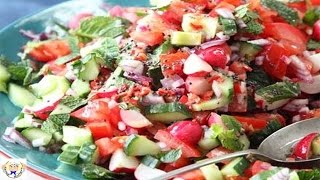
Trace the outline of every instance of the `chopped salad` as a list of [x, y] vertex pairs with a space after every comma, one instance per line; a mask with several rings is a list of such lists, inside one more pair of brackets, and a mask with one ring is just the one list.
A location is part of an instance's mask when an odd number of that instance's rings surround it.
[[[7, 141], [50, 153], [60, 153], [58, 160], [62, 163], [81, 167], [83, 176], [88, 179], [119, 179], [131, 177], [141, 180], [155, 178], [172, 170], [188, 165], [205, 158], [210, 158], [250, 148], [256, 148], [270, 134], [291, 123], [314, 117], [320, 117], [320, 19], [320, 3], [316, 0], [297, 1], [273, 0], [164, 0], [151, 0], [152, 8], [125, 8], [117, 6], [107, 9], [105, 15], [97, 15], [93, 12], [80, 12], [70, 19], [67, 24], [56, 21], [55, 25], [38, 34], [30, 30], [20, 30], [29, 40], [18, 54], [22, 61], [16, 63], [0, 56], [0, 92], [6, 93], [14, 105], [22, 108], [21, 112], [13, 121], [13, 126], [7, 128], [2, 137]], [[275, 167], [266, 162], [239, 157], [232, 160], [206, 166], [184, 174], [178, 175], [176, 179], [239, 180], [259, 180], [272, 179], [301, 180], [320, 179], [320, 170], [296, 170], [280, 167]], [[319, 133], [313, 133], [303, 138], [294, 148], [290, 160], [306, 159], [320, 154]]]

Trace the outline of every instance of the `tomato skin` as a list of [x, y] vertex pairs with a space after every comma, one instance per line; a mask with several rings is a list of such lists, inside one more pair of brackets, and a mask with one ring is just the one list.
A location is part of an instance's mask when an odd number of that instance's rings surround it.
[[320, 41], [320, 20], [316, 21], [316, 22], [313, 27], [313, 34], [312, 35], [313, 39], [318, 40], [316, 41]]
[[203, 59], [211, 65], [215, 67], [225, 68], [229, 58], [230, 58], [231, 50], [227, 44], [224, 44], [220, 45], [214, 46], [204, 49], [200, 49], [195, 53], [197, 54], [201, 57], [203, 57]]
[[253, 117], [243, 116], [235, 116], [233, 117], [237, 119], [237, 121], [238, 121], [242, 124], [243, 128], [247, 131], [251, 131], [251, 130], [250, 126], [251, 127], [255, 130], [261, 130], [267, 126], [267, 120], [265, 119], [261, 119]]
[[252, 164], [251, 170], [251, 174], [254, 175], [259, 173], [270, 169], [271, 167], [272, 169], [272, 165], [269, 163], [258, 160], [256, 161]]
[[177, 51], [179, 52], [168, 54], [166, 54], [160, 55], [160, 62], [163, 68], [163, 75], [165, 76], [169, 76], [177, 74], [177, 75], [182, 76], [184, 75], [183, 70], [183, 66], [184, 60], [188, 58], [189, 54], [185, 52]]
[[102, 159], [104, 159], [108, 157], [114, 152], [118, 149], [121, 148], [122, 148], [122, 144], [115, 140], [105, 137], [106, 138], [102, 138], [96, 141], [95, 142], [98, 148], [100, 157]]
[[71, 116], [84, 121], [87, 122], [94, 122], [109, 121], [110, 117], [109, 118], [110, 110], [107, 103], [103, 101], [93, 101], [95, 102], [91, 102], [87, 105], [71, 113]]
[[120, 111], [121, 109], [117, 106], [116, 106], [112, 108], [111, 107], [109, 116], [110, 118], [110, 122], [112, 126], [118, 128], [118, 124], [121, 120]]
[[265, 59], [263, 63], [264, 70], [270, 75], [279, 79], [282, 79], [285, 75], [287, 71], [287, 63], [285, 62], [288, 54], [287, 53], [286, 49], [275, 43], [274, 43], [265, 51], [266, 55]]
[[174, 149], [181, 148], [182, 152], [182, 156], [187, 158], [192, 157], [200, 157], [201, 155], [201, 153], [195, 148], [187, 144], [175, 137], [165, 130], [159, 130], [156, 134], [154, 138], [162, 142], [166, 143], [166, 145]]
[[299, 54], [306, 50], [307, 38], [306, 34], [301, 31], [295, 27], [289, 24], [285, 23], [268, 23], [263, 25], [265, 26], [264, 34], [266, 37], [270, 37], [270, 36], [277, 40], [282, 44], [289, 53], [290, 55]]
[[130, 35], [134, 41], [138, 42], [142, 42], [150, 46], [152, 46], [160, 44], [164, 41], [164, 36], [162, 32], [150, 32], [152, 31], [139, 32], [133, 31], [135, 32], [131, 32]]
[[94, 139], [96, 140], [101, 138], [108, 137], [110, 137], [109, 138], [113, 136], [113, 130], [110, 123], [108, 122], [89, 122], [91, 123], [87, 123], [86, 125], [90, 130]]
[[71, 52], [67, 41], [63, 40], [49, 40], [51, 41], [46, 41], [42, 43], [38, 46], [32, 49], [29, 53], [30, 56], [35, 60], [41, 62], [46, 62], [50, 61], [55, 60], [60, 57], [70, 54], [70, 52]]
[[203, 130], [199, 123], [194, 121], [181, 121], [177, 122], [168, 127], [170, 134], [184, 142], [191, 145], [196, 145], [202, 137], [203, 133]]

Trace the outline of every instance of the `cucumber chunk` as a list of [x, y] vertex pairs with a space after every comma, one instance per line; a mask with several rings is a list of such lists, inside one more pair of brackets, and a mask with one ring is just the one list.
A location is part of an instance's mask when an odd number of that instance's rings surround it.
[[6, 67], [0, 64], [0, 82], [7, 82], [8, 81], [10, 77], [10, 73], [7, 71]]
[[200, 168], [201, 171], [206, 180], [222, 180], [224, 179], [222, 174], [220, 170], [219, 171], [219, 167], [214, 164], [210, 164], [212, 165], [208, 165]]
[[88, 81], [85, 81], [77, 79], [72, 83], [71, 88], [75, 93], [75, 94], [77, 97], [81, 97], [87, 95], [89, 93], [91, 89], [90, 90], [90, 85]]
[[161, 163], [162, 162], [158, 159], [150, 155], [147, 155], [143, 157], [141, 161], [141, 163], [149, 167], [153, 168], [157, 168]]
[[214, 148], [219, 146], [220, 144], [219, 140], [216, 138], [211, 137], [214, 135], [213, 130], [212, 132], [211, 128], [207, 128], [209, 129], [206, 129], [204, 133], [204, 137], [198, 142], [199, 147], [202, 149], [206, 150], [210, 150]]
[[171, 103], [161, 104], [159, 104], [147, 106], [145, 109], [145, 113], [147, 118], [153, 121], [157, 121], [168, 124], [177, 121], [187, 119], [192, 117], [192, 116], [188, 109], [185, 105], [175, 102]]
[[237, 176], [242, 175], [245, 169], [249, 167], [250, 163], [249, 162], [246, 158], [242, 157], [238, 157], [230, 162], [230, 163], [226, 165], [221, 169], [221, 173], [225, 176]]
[[79, 156], [82, 161], [86, 163], [93, 163], [97, 162], [97, 161], [99, 157], [99, 153], [96, 145], [95, 145], [91, 143], [86, 143], [82, 145], [80, 150], [79, 152]]
[[315, 138], [312, 142], [312, 154], [316, 156], [319, 156], [320, 154], [320, 137]]
[[262, 49], [263, 48], [257, 45], [245, 42], [241, 42], [240, 45], [240, 55], [246, 59], [246, 60], [250, 61], [254, 60], [256, 56]]
[[26, 89], [18, 85], [11, 83], [10, 83], [8, 87], [8, 94], [9, 98], [13, 104], [14, 104], [19, 107], [23, 108], [23, 107], [28, 105], [29, 106], [33, 105], [37, 98], [29, 91]]
[[73, 146], [81, 146], [86, 143], [92, 143], [92, 135], [90, 131], [90, 130], [83, 128], [78, 128], [74, 126], [63, 126], [63, 140], [64, 142], [69, 144]]
[[52, 75], [45, 75], [38, 83], [30, 85], [30, 87], [33, 93], [39, 97], [45, 98], [45, 96], [49, 96], [53, 94], [63, 94], [68, 90], [70, 86], [69, 82], [66, 78], [62, 76]]
[[58, 160], [59, 161], [66, 164], [75, 165], [77, 162], [79, 158], [78, 158], [80, 150], [80, 147], [76, 146], [72, 146], [70, 145], [68, 146], [67, 146], [63, 152], [59, 155]]
[[14, 123], [14, 127], [20, 129], [28, 128], [30, 127], [34, 127], [34, 123], [39, 123], [39, 124], [43, 123], [43, 121], [34, 119], [31, 119], [29, 120], [25, 118], [23, 118], [18, 120]]
[[130, 135], [128, 139], [126, 141], [124, 148], [124, 152], [129, 156], [138, 156], [151, 155], [155, 155], [159, 153], [161, 149], [160, 149], [159, 145], [143, 136], [137, 135]]
[[20, 133], [31, 142], [32, 142], [33, 147], [38, 147], [48, 145], [52, 138], [52, 135], [45, 132], [38, 128], [27, 128]]
[[171, 38], [171, 44], [181, 46], [196, 46], [201, 44], [202, 38], [202, 34], [200, 33], [186, 32], [176, 31], [172, 33]]
[[98, 63], [93, 59], [89, 61], [84, 65], [84, 70], [81, 71], [79, 75], [79, 78], [86, 81], [90, 81], [96, 79], [98, 76], [100, 72], [100, 68]]

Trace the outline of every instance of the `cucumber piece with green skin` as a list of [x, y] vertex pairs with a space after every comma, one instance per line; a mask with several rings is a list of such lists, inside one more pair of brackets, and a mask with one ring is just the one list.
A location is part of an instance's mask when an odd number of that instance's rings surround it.
[[72, 112], [72, 109], [69, 107], [63, 104], [58, 104], [54, 110], [50, 113], [50, 115], [59, 114], [67, 114]]
[[90, 91], [91, 90], [90, 85], [88, 81], [85, 81], [77, 79], [71, 84], [71, 89], [76, 93], [74, 94], [78, 97], [86, 96]]
[[126, 141], [124, 148], [124, 152], [129, 156], [135, 156], [154, 155], [159, 154], [161, 150], [159, 145], [145, 137], [145, 136], [136, 135], [132, 134], [134, 135], [130, 135]]
[[176, 121], [187, 119], [192, 117], [192, 114], [191, 114], [186, 106], [182, 104], [175, 102], [171, 103], [161, 104], [159, 104], [147, 106], [145, 109], [145, 114], [147, 118], [153, 121], [158, 121], [164, 123], [169, 124]]
[[22, 118], [20, 119], [16, 121], [15, 120], [14, 127], [18, 129], [23, 129], [31, 127], [34, 127], [34, 122], [37, 123], [41, 124], [44, 122], [41, 120], [33, 119], [29, 120], [24, 118]]
[[211, 100], [202, 102], [198, 104], [194, 104], [192, 105], [192, 109], [195, 111], [200, 111], [211, 110], [223, 107], [227, 105], [232, 100], [233, 94], [233, 82], [232, 78], [231, 78], [224, 76], [224, 81], [218, 84], [218, 85], [221, 90], [222, 94], [220, 98], [215, 97], [212, 99]]
[[246, 60], [250, 61], [254, 60], [256, 56], [262, 49], [263, 48], [257, 45], [245, 42], [241, 42], [240, 45], [240, 55], [246, 59]]
[[290, 174], [289, 180], [300, 180], [299, 176], [297, 172], [298, 171], [292, 171]]
[[201, 44], [202, 40], [202, 34], [200, 33], [189, 32], [173, 31], [171, 35], [171, 44], [179, 46], [196, 46]]
[[99, 157], [99, 153], [96, 145], [91, 143], [86, 143], [82, 145], [79, 152], [79, 156], [82, 161], [86, 163], [93, 163], [97, 162], [97, 161]]
[[54, 133], [53, 132], [53, 136], [52, 134], [54, 140], [57, 142], [58, 142], [62, 141], [63, 137], [63, 136], [62, 132], [58, 132], [58, 131]]
[[235, 35], [237, 32], [237, 27], [236, 23], [234, 19], [226, 18], [220, 16], [219, 19], [219, 20], [223, 27], [224, 34], [231, 36]]
[[143, 157], [141, 161], [141, 163], [142, 163], [147, 166], [153, 168], [157, 168], [161, 163], [162, 162], [158, 159], [150, 155], [147, 155]]
[[70, 84], [68, 80], [64, 77], [63, 76], [51, 75], [45, 75], [38, 83], [30, 85], [30, 87], [33, 93], [39, 97], [41, 97], [45, 99], [46, 96], [50, 96], [56, 94], [63, 94], [70, 88]]
[[84, 178], [89, 179], [106, 179], [104, 180], [113, 179], [122, 179], [122, 178], [127, 175], [124, 173], [115, 173], [107, 169], [97, 165], [91, 164], [87, 163], [89, 164], [84, 164], [82, 168], [82, 174]]
[[257, 174], [250, 178], [250, 180], [261, 180], [274, 179], [278, 179], [280, 175], [282, 177], [284, 177], [281, 179], [289, 179], [291, 175], [290, 174], [289, 170], [290, 169], [286, 168], [277, 167], [270, 170], [263, 171]]
[[96, 79], [98, 76], [100, 72], [100, 68], [98, 63], [93, 59], [91, 60], [86, 63], [85, 62], [84, 68], [79, 74], [79, 78], [86, 81], [90, 81]]
[[206, 150], [210, 150], [214, 148], [219, 146], [220, 144], [219, 140], [216, 138], [211, 137], [214, 135], [213, 130], [212, 132], [211, 128], [209, 128], [205, 130], [203, 138], [198, 142], [199, 147], [202, 149]]
[[312, 150], [312, 155], [319, 156], [320, 154], [320, 137], [315, 138], [312, 142], [312, 146], [311, 144]]
[[243, 150], [245, 150], [249, 149], [250, 145], [250, 142], [246, 134], [244, 134], [239, 137], [239, 141], [243, 144]]
[[43, 131], [39, 128], [27, 128], [20, 133], [31, 142], [32, 142], [33, 147], [45, 146], [49, 144], [50, 140], [52, 139], [52, 135]]
[[8, 93], [7, 92], [7, 84], [4, 82], [0, 82], [0, 92]]
[[10, 78], [10, 73], [8, 72], [6, 67], [0, 64], [0, 82], [7, 82]]
[[237, 176], [242, 175], [246, 168], [247, 169], [249, 167], [250, 163], [246, 158], [242, 157], [238, 157], [238, 158], [233, 159], [230, 163], [226, 165], [221, 169], [221, 173], [225, 176]]
[[58, 160], [59, 161], [66, 164], [75, 165], [77, 162], [79, 158], [78, 155], [79, 157], [80, 147], [78, 146], [72, 146], [70, 145], [66, 147], [63, 152], [59, 155]]
[[9, 83], [8, 90], [8, 94], [9, 98], [13, 104], [14, 104], [19, 107], [23, 108], [25, 106], [30, 106], [34, 104], [34, 103], [37, 99], [31, 92], [24, 88], [18, 85], [11, 83]]
[[64, 142], [73, 146], [79, 146], [79, 147], [86, 143], [91, 143], [93, 142], [92, 135], [90, 131], [90, 130], [83, 128], [78, 128], [74, 126], [63, 126], [63, 140]]
[[151, 79], [152, 77], [152, 84], [156, 89], [160, 89], [158, 88], [162, 87], [162, 85], [160, 81], [160, 80], [164, 78], [161, 67], [160, 66], [156, 66], [158, 67], [151, 68], [148, 70], [148, 74]]
[[210, 164], [212, 165], [208, 165], [200, 168], [201, 171], [206, 180], [224, 180], [223, 176], [220, 170], [219, 171], [219, 167], [214, 164]]

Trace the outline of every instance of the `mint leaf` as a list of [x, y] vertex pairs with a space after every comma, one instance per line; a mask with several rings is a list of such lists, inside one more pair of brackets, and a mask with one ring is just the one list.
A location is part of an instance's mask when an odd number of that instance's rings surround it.
[[303, 18], [303, 22], [309, 25], [309, 26], [313, 26], [315, 22], [319, 19], [320, 19], [320, 8], [312, 8], [314, 9], [309, 9], [305, 14]]
[[247, 24], [247, 27], [245, 29], [246, 32], [254, 34], [260, 34], [262, 33], [264, 28], [260, 23], [255, 20], [251, 20], [253, 21], [249, 21]]
[[237, 27], [236, 23], [234, 19], [225, 18], [221, 16], [219, 18], [219, 22], [222, 24], [223, 28], [224, 34], [231, 36], [235, 35], [237, 32]]
[[320, 179], [320, 169], [314, 169], [312, 170], [301, 170], [297, 171], [297, 173], [299, 177], [300, 180], [316, 180]]
[[284, 82], [278, 82], [274, 84], [262, 88], [257, 90], [255, 93], [260, 96], [266, 101], [269, 103], [273, 103], [273, 102], [285, 99], [296, 97], [300, 94], [300, 88], [298, 83], [295, 83], [287, 81], [282, 81]]
[[218, 136], [219, 142], [220, 140], [221, 145], [227, 149], [234, 151], [238, 151], [242, 150], [243, 146], [244, 145], [240, 142], [238, 137], [237, 136], [235, 131], [233, 130], [228, 130], [221, 133]]
[[244, 30], [249, 33], [255, 34], [259, 34], [263, 32], [264, 27], [258, 22], [259, 16], [258, 14], [250, 10], [248, 7], [249, 4], [245, 4], [240, 6], [235, 9], [235, 17], [236, 17], [243, 20], [244, 24], [245, 22], [247, 26]]
[[273, 81], [268, 75], [262, 68], [256, 66], [252, 66], [252, 70], [251, 72], [247, 72], [247, 77], [246, 81], [247, 85], [252, 86], [253, 86], [255, 90], [257, 90], [261, 88], [265, 87], [274, 83]]
[[107, 37], [114, 38], [123, 34], [126, 32], [126, 28], [124, 23], [122, 19], [113, 17], [97, 16], [95, 16], [87, 19], [81, 22], [80, 27], [75, 31], [76, 35], [80, 37], [80, 41], [85, 42], [91, 41], [93, 39], [100, 37]]
[[160, 161], [164, 163], [171, 163], [176, 161], [180, 158], [182, 154], [182, 150], [180, 149], [175, 149], [177, 150], [173, 150], [163, 153], [162, 152], [159, 156]]
[[54, 132], [61, 131], [63, 126], [68, 122], [70, 118], [70, 114], [52, 114], [54, 115], [50, 115], [47, 120], [43, 122], [41, 129], [46, 132], [49, 133], [53, 134]]
[[299, 20], [298, 12], [295, 10], [289, 7], [284, 3], [280, 1], [276, 0], [262, 0], [261, 3], [266, 7], [270, 9], [275, 11], [288, 22], [293, 25], [294, 25], [298, 24]]
[[84, 164], [82, 167], [82, 174], [84, 178], [89, 179], [104, 179], [115, 180], [123, 178], [123, 177], [127, 175], [123, 173], [115, 173], [107, 169], [100, 166], [99, 166], [92, 164]]
[[226, 127], [230, 130], [234, 130], [235, 133], [240, 133], [241, 131], [241, 127], [242, 127], [240, 123], [232, 116], [226, 115], [221, 115], [221, 118]]
[[310, 39], [307, 44], [307, 49], [310, 50], [315, 50], [320, 49], [320, 41], [317, 41]]
[[70, 108], [71, 110], [72, 111], [78, 108], [79, 107], [83, 106], [83, 105], [87, 104], [87, 100], [83, 98], [79, 97], [67, 96], [63, 98], [60, 103]]
[[218, 137], [220, 134], [224, 132], [224, 128], [220, 125], [218, 124], [214, 124], [211, 126], [211, 130], [213, 131], [213, 134], [211, 138], [213, 138], [213, 139]]
[[170, 42], [170, 40], [168, 40], [166, 41], [154, 50], [152, 54], [149, 54], [149, 56], [147, 64], [150, 67], [156, 67], [160, 65], [160, 55], [163, 54], [167, 53], [173, 49], [173, 45]]

